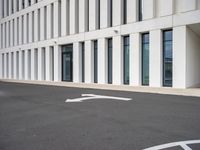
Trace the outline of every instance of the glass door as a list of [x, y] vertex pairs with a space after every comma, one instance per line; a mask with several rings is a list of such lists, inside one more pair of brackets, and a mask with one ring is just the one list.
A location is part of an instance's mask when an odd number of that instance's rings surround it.
[[70, 45], [68, 46], [64, 46], [62, 52], [62, 80], [65, 81], [72, 82], [73, 80], [73, 55], [72, 51], [73, 47]]

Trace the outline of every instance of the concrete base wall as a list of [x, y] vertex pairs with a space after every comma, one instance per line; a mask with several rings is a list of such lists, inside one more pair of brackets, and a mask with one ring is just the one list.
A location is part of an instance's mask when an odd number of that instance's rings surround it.
[[200, 84], [200, 37], [196, 34], [198, 33], [193, 32], [190, 28], [187, 28], [186, 35], [186, 46], [187, 50], [186, 57], [187, 57], [186, 62], [187, 66], [186, 71], [186, 87], [196, 86], [196, 85]]

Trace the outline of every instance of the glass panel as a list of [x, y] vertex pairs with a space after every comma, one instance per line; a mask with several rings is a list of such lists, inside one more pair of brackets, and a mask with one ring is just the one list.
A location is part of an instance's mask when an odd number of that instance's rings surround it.
[[124, 37], [124, 84], [129, 84], [129, 37]]
[[172, 41], [167, 41], [165, 42], [164, 43], [164, 58], [167, 59], [171, 59], [172, 57]]
[[82, 43], [82, 82], [85, 82], [85, 45], [86, 44]]
[[123, 23], [126, 24], [127, 22], [127, 0], [124, 0], [123, 9]]
[[164, 76], [163, 82], [164, 86], [172, 86], [172, 79], [173, 71], [172, 73], [173, 69], [173, 61], [172, 44], [172, 30], [168, 30], [170, 31], [163, 31], [163, 52], [164, 50], [163, 55], [163, 78]]
[[97, 49], [98, 44], [97, 41], [94, 41], [94, 83], [95, 83], [99, 82], [97, 81], [98, 79], [98, 47]]
[[142, 0], [139, 0], [138, 6], [139, 4], [138, 8], [139, 6], [138, 12], [139, 10], [138, 14], [140, 15], [138, 17], [139, 21], [142, 21]]
[[111, 84], [112, 82], [112, 39], [108, 39], [108, 83]]
[[68, 46], [63, 46], [62, 49], [62, 80], [65, 81], [72, 81], [73, 79], [72, 80], [73, 74], [72, 74], [73, 72], [73, 65], [72, 67], [73, 59], [72, 53], [73, 47], [73, 45], [66, 45]]
[[164, 36], [163, 37], [164, 41], [172, 41], [172, 31], [170, 30], [168, 31], [164, 31]]
[[149, 85], [149, 34], [143, 34], [142, 37], [143, 44], [142, 45], [142, 85]]

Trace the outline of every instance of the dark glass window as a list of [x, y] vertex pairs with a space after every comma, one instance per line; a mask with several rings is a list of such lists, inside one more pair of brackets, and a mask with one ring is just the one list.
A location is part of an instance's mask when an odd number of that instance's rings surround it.
[[17, 7], [18, 8], [16, 8], [18, 12], [19, 10], [19, 0], [17, 0], [17, 5], [16, 3]]
[[143, 34], [142, 35], [142, 85], [149, 85], [149, 33], [145, 33]]
[[73, 46], [71, 43], [70, 45], [66, 45], [62, 46], [62, 80], [65, 81], [72, 82], [73, 80]]
[[98, 20], [97, 29], [100, 29], [100, 0], [97, 0], [97, 4], [98, 8], [97, 14]]
[[125, 36], [123, 40], [124, 44], [123, 49], [123, 68], [124, 80], [124, 84], [129, 84], [129, 36]]
[[31, 0], [28, 0], [28, 6], [32, 5], [31, 4]]
[[142, 21], [143, 18], [142, 13], [142, 0], [138, 0], [138, 20], [141, 21]]
[[171, 87], [172, 85], [172, 75], [173, 71], [172, 73], [173, 66], [172, 45], [172, 30], [165, 30], [167, 31], [163, 31], [163, 85], [166, 86], [167, 86]]
[[82, 82], [85, 82], [85, 43], [83, 42], [82, 41], [81, 46], [82, 50], [81, 48], [82, 57]]
[[127, 24], [127, 0], [124, 0], [123, 9], [123, 24]]
[[25, 7], [25, 2], [26, 1], [22, 0], [22, 9], [26, 8]]
[[112, 38], [108, 39], [108, 83], [111, 84], [112, 84], [112, 39], [110, 39]]
[[110, 7], [109, 12], [109, 18], [110, 16], [109, 21], [109, 27], [112, 27], [113, 22], [112, 24], [113, 15], [113, 11], [112, 13], [113, 9], [113, 0], [109, 0], [109, 9]]
[[94, 83], [97, 83], [98, 81], [98, 42], [96, 39], [94, 42]]

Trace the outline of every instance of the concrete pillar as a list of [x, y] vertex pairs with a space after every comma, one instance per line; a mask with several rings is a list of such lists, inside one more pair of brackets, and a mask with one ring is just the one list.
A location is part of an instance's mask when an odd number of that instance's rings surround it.
[[44, 68], [45, 70], [44, 61], [45, 61], [44, 58], [44, 48], [38, 48], [38, 80], [44, 80], [45, 78], [44, 79], [45, 73]]
[[29, 22], [29, 28], [28, 26], [29, 32], [28, 30], [29, 34], [29, 38], [28, 36], [29, 42], [28, 40], [29, 43], [33, 42], [33, 34], [35, 34], [31, 31], [33, 31], [33, 26], [32, 22], [33, 24], [32, 19], [33, 15], [32, 17], [32, 12], [30, 12], [29, 15], [29, 20], [28, 18]]
[[15, 0], [13, 0], [13, 12], [15, 13], [17, 10], [17, 1]]
[[81, 46], [79, 43], [80, 42], [77, 42], [73, 44], [73, 82], [79, 83], [80, 82], [81, 82], [82, 73], [81, 70], [81, 48], [80, 50]]
[[121, 36], [116, 36], [114, 37], [113, 38], [113, 65], [114, 63], [113, 68], [113, 84], [117, 85], [121, 85], [123, 82], [123, 60], [122, 45], [122, 41]]
[[69, 7], [69, 0], [61, 0], [61, 36], [66, 36], [69, 32], [69, 9], [68, 11]]
[[62, 72], [61, 67], [61, 46], [55, 45], [54, 48], [54, 81], [61, 81], [61, 70]]
[[30, 79], [28, 77], [29, 72], [28, 74], [29, 67], [28, 69], [29, 66], [28, 61], [28, 50], [25, 50], [25, 59], [24, 57], [25, 61], [24, 59], [25, 63], [25, 80], [26, 80]]
[[89, 0], [89, 31], [92, 31], [97, 29], [98, 22], [97, 9], [97, 0]]
[[4, 78], [7, 78], [7, 73], [8, 67], [7, 64], [8, 66], [7, 59], [7, 53], [4, 53]]
[[11, 58], [12, 60], [11, 56], [11, 52], [9, 52], [8, 55], [8, 62], [7, 60], [8, 64], [9, 65], [7, 65], [9, 69], [8, 74], [8, 78], [11, 79], [12, 77], [12, 62]]
[[26, 44], [27, 42], [27, 15], [25, 13], [24, 18], [24, 22], [23, 20], [24, 25], [23, 26], [24, 28], [23, 31], [24, 29], [23, 34], [23, 43]]
[[107, 43], [105, 38], [101, 38], [103, 39], [98, 39], [98, 82], [99, 84], [103, 84], [107, 83], [107, 79], [108, 81], [107, 76], [108, 72], [107, 71], [108, 61], [107, 56], [108, 58], [107, 53]]
[[9, 47], [9, 37], [10, 39], [9, 30], [9, 22], [6, 22], [6, 47]]
[[19, 10], [23, 9], [22, 8], [22, 0], [19, 0]]
[[44, 13], [45, 10], [43, 6], [41, 9], [40, 7], [40, 39], [42, 42], [45, 38], [45, 33], [44, 35], [45, 29], [45, 16], [44, 18], [45, 11]]
[[11, 71], [11, 76], [13, 80], [14, 78], [14, 63], [15, 65], [14, 58], [14, 52], [12, 52], [11, 55], [11, 66], [12, 70]]
[[48, 81], [52, 81], [53, 77], [53, 68], [52, 70], [53, 66], [53, 62], [51, 61], [53, 61], [52, 48], [48, 46], [48, 48], [47, 46], [45, 50], [46, 52], [46, 60], [45, 58], [46, 62], [45, 65], [46, 63], [46, 68], [45, 66], [46, 70], [46, 80]]
[[143, 8], [143, 12], [142, 10], [143, 16], [142, 14], [143, 20], [151, 19], [155, 17], [155, 2], [157, 1], [153, 0], [143, 0], [143, 6], [142, 4]]
[[140, 86], [141, 84], [141, 46], [140, 35], [139, 33], [135, 33], [130, 35], [130, 58], [129, 56], [130, 62], [130, 85], [136, 86]]
[[53, 27], [54, 25], [54, 31], [53, 29], [54, 32], [53, 36], [54, 35], [53, 37], [55, 38], [59, 36], [59, 24], [60, 26], [59, 21], [60, 20], [59, 17], [60, 17], [59, 14], [59, 5], [60, 5], [58, 1], [57, 1], [53, 3], [53, 8], [54, 6], [53, 11], [54, 9], [54, 15], [53, 13], [54, 17], [53, 15], [54, 20], [53, 23], [54, 23]]
[[11, 6], [12, 0], [8, 0], [9, 4], [9, 15], [13, 14], [12, 13], [12, 4]]
[[3, 17], [3, 11], [2, 13], [3, 9], [3, 0], [0, 0], [0, 19], [4, 18]]
[[109, 25], [109, 8], [110, 10], [109, 6], [109, 2], [108, 4], [109, 0], [100, 0], [100, 28], [102, 29], [103, 28], [107, 28]]
[[89, 19], [87, 15], [89, 15], [85, 12], [87, 12], [89, 8], [88, 9], [88, 5], [87, 0], [79, 0], [79, 32], [83, 32], [87, 31], [88, 23], [88, 19]]
[[13, 46], [13, 42], [14, 30], [13, 32], [14, 21], [12, 19], [10, 22], [10, 46]]
[[5, 40], [6, 42], [5, 35], [5, 23], [3, 23], [2, 26], [3, 27], [2, 34], [3, 35], [2, 38], [3, 38], [2, 41], [2, 47], [5, 48]]
[[[3, 67], [4, 69], [3, 64], [3, 60], [4, 62], [2, 53], [0, 53], [0, 69], [1, 67], [0, 72], [0, 79], [4, 78], [3, 77]], [[1, 2], [1, 1], [0, 0], [0, 2]]]
[[23, 44], [22, 43], [22, 16], [20, 16], [19, 19], [19, 30], [18, 28], [19, 32], [19, 45]]
[[153, 87], [161, 87], [162, 85], [163, 77], [162, 69], [162, 65], [163, 57], [162, 59], [163, 54], [162, 49], [162, 35], [161, 30], [153, 30], [151, 31], [150, 32], [150, 49], [149, 53], [150, 57], [149, 62], [150, 63], [149, 67], [150, 67], [149, 69], [150, 73], [149, 71], [150, 86]]
[[38, 26], [38, 10], [35, 10], [34, 13], [34, 42], [38, 41], [38, 35], [39, 31]]
[[92, 41], [86, 41], [85, 44], [85, 83], [93, 83], [94, 81], [94, 55]]
[[138, 12], [138, 0], [127, 0], [127, 23], [137, 22], [135, 21], [139, 20], [137, 18], [138, 14], [137, 16]]
[[37, 69], [36, 64], [37, 66], [36, 60], [37, 62], [36, 57], [36, 56], [35, 52], [36, 54], [35, 49], [31, 49], [31, 80], [36, 80], [36, 74], [37, 72], [36, 67]]
[[122, 0], [113, 0], [113, 26], [117, 26], [122, 24], [122, 14], [123, 16], [122, 8], [123, 4], [122, 6]]
[[18, 30], [17, 27], [18, 27], [17, 24], [17, 18], [15, 18], [14, 21], [14, 45], [16, 46], [18, 44], [17, 40], [18, 42], [17, 38], [18, 40], [18, 34], [16, 33], [18, 33], [17, 30]]
[[20, 50], [19, 53], [19, 79], [22, 80], [23, 79], [23, 75], [22, 62], [23, 62], [22, 59], [22, 50]]
[[35, 2], [35, 0], [31, 0], [31, 4], [32, 6]]
[[24, 0], [25, 2], [25, 8], [28, 7], [28, 0]]
[[52, 9], [51, 6], [52, 8], [51, 4], [49, 5], [47, 5], [47, 24], [46, 29], [47, 27], [47, 34], [46, 32], [47, 36], [47, 39], [51, 39], [52, 37], [52, 25], [53, 27], [52, 22], [52, 14], [51, 16], [52, 12], [51, 13]]
[[177, 27], [173, 28], [173, 87], [176, 88], [186, 88], [186, 71], [187, 73], [186, 65], [187, 67], [186, 60], [186, 56], [187, 52], [186, 51], [187, 49], [186, 44], [182, 44], [185, 43], [186, 43], [186, 26], [179, 26], [181, 27]]
[[17, 66], [18, 68], [17, 63], [18, 63], [17, 60], [17, 51], [14, 51], [13, 56], [14, 54], [13, 59], [13, 63], [14, 61], [13, 66], [13, 71], [14, 77], [12, 78], [17, 79], [17, 68], [18, 70]]
[[2, 24], [0, 24], [0, 49], [3, 48], [2, 37], [3, 37], [2, 33], [3, 35], [2, 30]]
[[7, 15], [7, 0], [4, 0], [4, 17], [8, 16]]
[[70, 34], [74, 34], [78, 32], [78, 9], [77, 4], [78, 4], [77, 0], [71, 0], [70, 3]]

